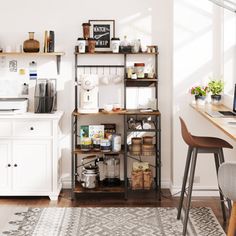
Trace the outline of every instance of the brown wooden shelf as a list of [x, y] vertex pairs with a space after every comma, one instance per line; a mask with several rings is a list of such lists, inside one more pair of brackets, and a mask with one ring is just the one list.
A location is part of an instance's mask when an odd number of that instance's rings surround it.
[[63, 52], [54, 52], [42, 53], [44, 52], [33, 53], [17, 52], [2, 52], [1, 54], [0, 52], [0, 56], [62, 56], [66, 54]]
[[80, 113], [77, 111], [73, 111], [73, 113], [71, 113], [75, 116], [86, 115], [160, 115], [161, 113], [157, 110], [150, 112], [142, 112], [139, 110], [131, 110], [133, 109], [127, 110], [123, 110], [115, 112], [106, 112], [102, 109], [100, 109], [98, 113]]
[[159, 81], [155, 78], [151, 79], [151, 78], [138, 79], [134, 79], [126, 78], [125, 81], [127, 87], [155, 87], [157, 82]]
[[99, 184], [99, 187], [98, 187], [94, 189], [87, 189], [83, 187], [82, 186], [80, 182], [76, 181], [75, 186], [74, 193], [124, 193], [125, 189], [124, 187], [124, 183], [122, 180], [120, 186], [112, 187], [108, 187], [103, 185], [101, 181]]
[[111, 51], [106, 51], [102, 52], [98, 51], [100, 52], [90, 53], [89, 52], [83, 53], [76, 52], [73, 54], [78, 55], [94, 55], [105, 54], [109, 55], [107, 54], [118, 55], [156, 55], [160, 54], [158, 52], [154, 53], [141, 52], [137, 53], [124, 53], [118, 52], [120, 53], [114, 53]]
[[126, 78], [125, 81], [128, 82], [134, 82], [132, 83], [139, 82], [157, 82], [159, 81], [155, 78], [146, 78], [140, 79], [142, 78], [134, 79]]
[[149, 112], [142, 112], [139, 110], [127, 110], [125, 114], [126, 115], [160, 115], [161, 113], [157, 110], [156, 110]]
[[124, 153], [124, 149], [122, 145], [122, 148], [120, 152], [111, 152], [113, 151], [107, 152], [103, 152], [99, 150], [98, 150], [82, 151], [80, 147], [81, 146], [77, 146], [73, 152], [75, 154], [87, 154], [91, 155], [102, 154], [113, 155], [120, 154]]

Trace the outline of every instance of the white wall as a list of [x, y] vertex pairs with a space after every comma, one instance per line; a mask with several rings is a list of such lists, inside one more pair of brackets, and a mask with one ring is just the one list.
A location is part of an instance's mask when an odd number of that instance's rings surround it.
[[[157, 44], [160, 52], [159, 71], [160, 82], [159, 87], [160, 109], [162, 113], [162, 158], [163, 162], [162, 177], [164, 182], [168, 185], [170, 178], [171, 126], [171, 81], [172, 69], [171, 65], [172, 61], [172, 0], [152, 0], [140, 1], [134, 0], [114, 2], [108, 0], [94, 1], [70, 0], [71, 1], [57, 0], [48, 1], [44, 0], [34, 2], [27, 0], [13, 2], [7, 1], [1, 4], [0, 39], [0, 47], [4, 48], [9, 45], [13, 48], [15, 45], [22, 44], [27, 37], [27, 31], [36, 31], [35, 38], [42, 42], [44, 30], [55, 30], [56, 36], [56, 47], [58, 51], [63, 51], [67, 54], [62, 58], [61, 71], [61, 76], [56, 76], [55, 59], [49, 60], [40, 58], [36, 58], [38, 65], [38, 77], [58, 77], [58, 108], [65, 112], [62, 124], [64, 136], [63, 142], [63, 172], [65, 179], [70, 177], [70, 115], [74, 107], [73, 91], [74, 63], [74, 58], [73, 53], [77, 38], [82, 35], [82, 29], [81, 24], [91, 19], [114, 19], [116, 22], [116, 35], [122, 38], [126, 34], [129, 39], [140, 38], [142, 42]], [[12, 82], [21, 84], [28, 80], [28, 75], [20, 76], [16, 73], [9, 73], [7, 67], [8, 59], [7, 57], [5, 65], [0, 63], [0, 81], [7, 80]], [[35, 58], [16, 58], [18, 62], [18, 67], [27, 69], [29, 61]], [[33, 94], [33, 90], [34, 82], [31, 82], [31, 97]], [[97, 60], [103, 60], [101, 57]]]
[[[215, 75], [216, 76], [223, 75], [226, 82], [226, 91], [231, 90], [231, 96], [228, 100], [232, 104], [232, 81], [235, 76], [235, 32], [235, 27], [232, 22], [236, 19], [234, 14], [227, 11], [224, 24], [224, 16], [220, 8], [205, 0], [174, 0], [174, 60], [173, 83], [173, 132], [172, 136], [173, 144], [172, 169], [173, 176], [172, 179], [172, 192], [177, 192], [181, 187], [187, 149], [186, 145], [182, 140], [180, 131], [179, 116], [183, 117], [187, 124], [191, 133], [198, 135], [218, 136], [227, 140], [235, 147], [235, 143], [192, 109], [188, 104], [194, 99], [189, 94], [189, 90], [192, 86], [197, 85], [207, 84], [209, 80], [209, 76]], [[195, 185], [200, 188], [217, 188], [214, 160], [211, 155], [200, 155], [197, 162], [196, 176], [200, 177], [200, 183]], [[234, 159], [236, 151], [225, 151], [226, 160]]]

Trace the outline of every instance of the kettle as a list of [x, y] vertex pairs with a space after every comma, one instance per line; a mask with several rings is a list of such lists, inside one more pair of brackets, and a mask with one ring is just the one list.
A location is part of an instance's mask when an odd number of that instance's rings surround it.
[[[97, 164], [97, 163], [99, 160], [96, 155], [93, 155], [85, 157], [82, 159], [82, 163], [83, 169], [81, 175], [81, 183], [82, 187], [89, 189], [93, 189], [98, 187], [100, 178], [99, 172], [99, 168]], [[88, 162], [91, 164], [84, 165], [84, 160], [87, 159], [94, 159], [95, 157], [96, 159], [93, 164], [90, 163], [94, 161], [92, 161]]]

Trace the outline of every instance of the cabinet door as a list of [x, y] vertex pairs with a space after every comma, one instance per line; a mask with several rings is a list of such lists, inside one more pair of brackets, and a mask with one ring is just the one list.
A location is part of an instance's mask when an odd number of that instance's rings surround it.
[[13, 169], [12, 173], [13, 179], [13, 191], [21, 193], [21, 192], [30, 193], [38, 193], [52, 190], [51, 189], [51, 141], [42, 141], [34, 140], [36, 141], [21, 140], [13, 141]]
[[10, 151], [11, 153], [10, 145], [10, 141], [0, 141], [0, 193], [2, 193], [5, 191], [6, 191], [10, 190], [11, 184], [10, 179], [12, 167], [11, 169], [11, 156]]

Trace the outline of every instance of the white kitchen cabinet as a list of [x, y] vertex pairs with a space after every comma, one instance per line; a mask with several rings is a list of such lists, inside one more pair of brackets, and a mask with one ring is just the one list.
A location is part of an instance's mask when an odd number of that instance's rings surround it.
[[0, 196], [49, 196], [51, 200], [57, 200], [59, 194], [62, 186], [61, 179], [61, 161], [59, 141], [60, 137], [60, 120], [62, 116], [63, 112], [56, 112], [53, 114], [41, 114], [27, 113], [19, 115], [0, 116], [0, 127], [6, 127], [2, 132], [0, 128]]
[[12, 188], [14, 192], [23, 193], [27, 191], [34, 193], [41, 192], [45, 191], [46, 192], [50, 191], [52, 176], [50, 175], [52, 167], [50, 155], [51, 151], [51, 141], [43, 141], [35, 140], [31, 141], [27, 140], [20, 140], [18, 141], [13, 141], [12, 151], [13, 151], [12, 155], [13, 159], [13, 174], [12, 172], [13, 179], [13, 183]]
[[4, 141], [0, 140], [0, 193], [4, 192], [5, 191], [9, 191], [11, 182], [10, 180], [11, 178], [11, 145], [10, 141]]

